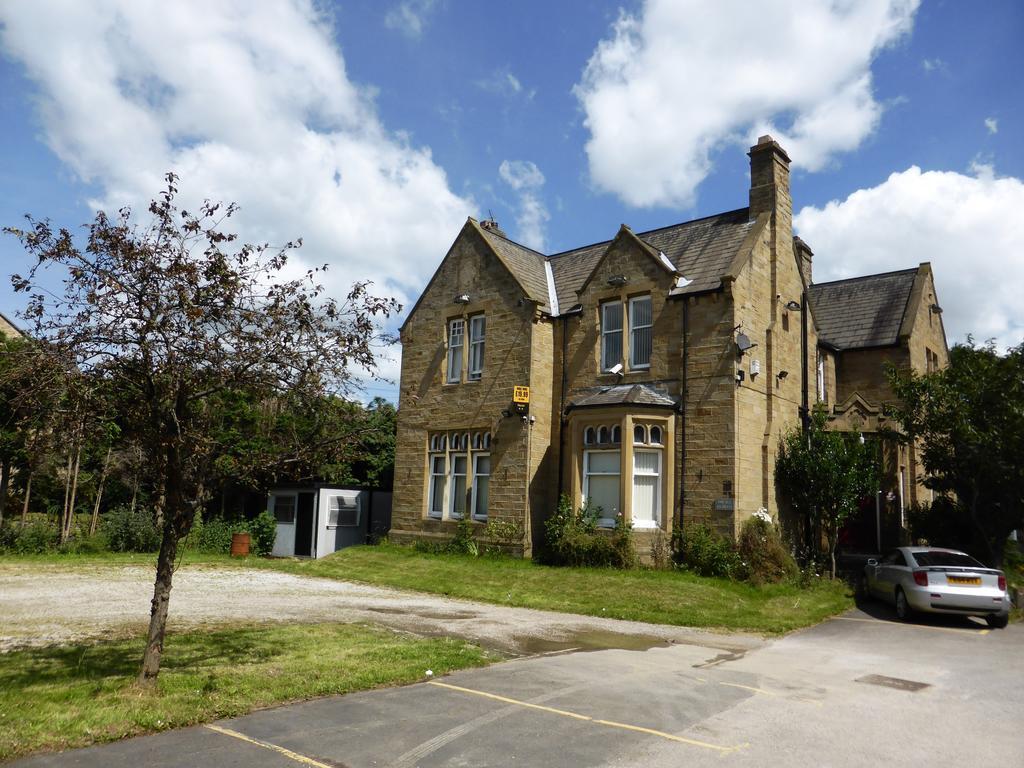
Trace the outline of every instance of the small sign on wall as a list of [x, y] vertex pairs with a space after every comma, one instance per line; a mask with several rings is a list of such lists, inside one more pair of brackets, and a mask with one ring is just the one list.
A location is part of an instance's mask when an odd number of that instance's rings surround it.
[[719, 498], [714, 501], [713, 507], [715, 512], [733, 512], [735, 508], [735, 504], [734, 499], [728, 498]]
[[513, 402], [519, 404], [528, 404], [530, 401], [530, 388], [527, 386], [515, 386], [513, 394]]

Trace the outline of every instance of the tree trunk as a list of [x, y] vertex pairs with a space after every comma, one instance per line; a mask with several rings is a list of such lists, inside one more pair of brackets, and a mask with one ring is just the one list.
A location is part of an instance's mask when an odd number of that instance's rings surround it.
[[79, 444], [76, 451], [75, 455], [72, 484], [68, 512], [65, 529], [62, 531], [61, 542], [63, 545], [69, 539], [73, 528], [74, 520], [74, 513], [79, 475], [81, 452], [82, 451], [81, 444]]
[[24, 527], [27, 523], [27, 516], [30, 502], [33, 476], [33, 472], [29, 469], [26, 484], [25, 495], [22, 507], [21, 518], [21, 526]]
[[10, 474], [10, 462], [5, 460], [0, 463], [0, 525], [3, 525], [4, 514], [6, 507]]
[[130, 504], [130, 510], [133, 516], [135, 512], [139, 485], [138, 474], [136, 473], [134, 477], [132, 494]]
[[181, 469], [180, 453], [177, 446], [168, 447], [165, 475], [161, 482], [160, 496], [161, 514], [164, 519], [163, 532], [158, 558], [147, 643], [137, 681], [139, 685], [154, 685], [159, 672], [163, 648], [174, 567], [179, 543], [189, 533], [199, 501], [198, 497], [191, 504], [185, 498], [185, 484]]
[[90, 524], [89, 532], [89, 536], [95, 536], [98, 525], [98, 519], [101, 502], [104, 490], [105, 481], [107, 476], [112, 452], [112, 447], [108, 447], [97, 488], [95, 501]]
[[154, 685], [159, 672], [164, 642], [174, 567], [178, 543], [178, 539], [172, 517], [164, 526], [158, 558], [153, 597], [151, 603], [151, 613], [146, 646], [137, 683], [146, 686]]
[[73, 458], [72, 452], [69, 450], [66, 470], [65, 483], [64, 504], [59, 523], [61, 540], [63, 540], [63, 532], [67, 524], [67, 520], [69, 513], [69, 504]]

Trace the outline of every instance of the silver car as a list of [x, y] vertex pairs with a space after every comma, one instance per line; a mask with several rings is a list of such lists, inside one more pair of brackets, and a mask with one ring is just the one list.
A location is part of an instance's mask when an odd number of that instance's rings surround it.
[[915, 612], [922, 612], [984, 617], [990, 627], [1001, 628], [1007, 626], [1010, 606], [1005, 575], [1002, 571], [987, 567], [965, 553], [955, 550], [930, 547], [900, 547], [889, 552], [881, 560], [869, 559], [859, 586], [863, 596], [880, 598], [894, 604], [899, 619], [906, 620]]

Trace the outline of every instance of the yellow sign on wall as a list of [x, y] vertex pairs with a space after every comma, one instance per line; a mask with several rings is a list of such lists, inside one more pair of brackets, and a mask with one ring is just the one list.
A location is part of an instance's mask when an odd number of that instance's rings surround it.
[[530, 388], [527, 386], [514, 386], [513, 401], [515, 403], [528, 404], [530, 401]]

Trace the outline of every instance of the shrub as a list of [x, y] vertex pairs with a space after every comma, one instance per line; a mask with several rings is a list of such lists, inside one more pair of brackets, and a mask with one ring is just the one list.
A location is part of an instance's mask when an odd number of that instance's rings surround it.
[[633, 546], [631, 526], [618, 516], [614, 529], [610, 533], [598, 530], [597, 523], [600, 508], [592, 506], [588, 501], [581, 507], [574, 510], [567, 495], [563, 495], [554, 514], [545, 523], [545, 545], [541, 560], [552, 565], [577, 566], [608, 566], [622, 568], [630, 568], [636, 565], [636, 554]]
[[703, 576], [731, 577], [741, 574], [741, 561], [734, 545], [729, 539], [717, 533], [706, 523], [691, 523], [682, 530], [675, 530], [672, 537], [673, 551], [673, 559], [677, 564]]
[[252, 538], [252, 553], [259, 556], [265, 556], [271, 554], [276, 536], [276, 521], [273, 515], [267, 510], [263, 510], [257, 517], [248, 522], [248, 529]]
[[742, 574], [745, 579], [756, 585], [779, 582], [797, 576], [797, 567], [795, 561], [784, 545], [777, 529], [771, 522], [756, 516], [746, 520], [742, 527], [738, 544], [739, 555], [743, 565]]
[[6, 551], [16, 554], [41, 554], [56, 551], [59, 539], [58, 529], [47, 521], [40, 521], [31, 523], [24, 527], [9, 525], [4, 525], [3, 541]]
[[468, 554], [474, 556], [479, 555], [479, 547], [473, 537], [474, 532], [472, 523], [468, 513], [463, 513], [456, 523], [456, 531], [455, 535], [448, 545], [447, 550], [452, 553], [459, 554]]
[[230, 551], [231, 537], [237, 526], [225, 520], [218, 518], [200, 522], [198, 515], [193, 526], [193, 533], [191, 547], [197, 551], [207, 553], [220, 553], [225, 554]]
[[484, 531], [484, 537], [494, 543], [486, 551], [490, 553], [501, 553], [507, 548], [515, 547], [523, 543], [523, 525], [516, 519], [496, 519], [489, 520]]
[[96, 554], [110, 551], [109, 545], [105, 535], [101, 530], [90, 537], [86, 531], [72, 537], [63, 545], [58, 548], [61, 553], [74, 554]]
[[160, 533], [155, 526], [150, 511], [138, 508], [133, 512], [129, 506], [118, 506], [106, 513], [102, 520], [101, 529], [111, 552], [155, 552], [160, 546]]

